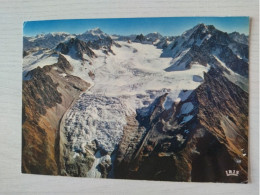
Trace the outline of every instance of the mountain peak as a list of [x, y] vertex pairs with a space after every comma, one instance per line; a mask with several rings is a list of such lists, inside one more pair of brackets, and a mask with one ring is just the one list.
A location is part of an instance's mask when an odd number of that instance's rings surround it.
[[182, 36], [188, 38], [193, 34], [197, 32], [198, 33], [202, 32], [206, 32], [207, 30], [207, 26], [205, 24], [201, 23], [188, 30], [183, 33]]
[[98, 27], [94, 28], [86, 31], [85, 33], [88, 34], [97, 35], [104, 34], [104, 32]]
[[158, 32], [152, 32], [154, 33], [149, 33], [146, 35], [144, 36], [147, 38], [162, 38], [163, 36]]
[[47, 33], [53, 36], [61, 36], [66, 35], [64, 36], [69, 35], [71, 35], [69, 33], [65, 32], [54, 32], [50, 33]]
[[236, 31], [233, 32], [228, 34], [233, 35], [243, 35], [243, 33], [240, 33]]
[[71, 55], [72, 58], [76, 59], [80, 58], [78, 59], [84, 60], [84, 54], [87, 54], [90, 58], [96, 57], [95, 53], [89, 48], [86, 42], [82, 41], [77, 38], [72, 38], [67, 41], [63, 43], [60, 43], [56, 48], [56, 50], [62, 53], [62, 54], [66, 54]]
[[205, 27], [207, 26], [203, 23], [200, 23], [195, 26], [196, 27]]
[[248, 45], [248, 36], [244, 35], [246, 34], [241, 33], [234, 31], [236, 32], [229, 33], [229, 37], [232, 37], [230, 38], [239, 43], [240, 43]]
[[201, 23], [199, 24], [194, 27], [195, 31], [202, 32], [208, 31], [208, 26], [203, 23]]

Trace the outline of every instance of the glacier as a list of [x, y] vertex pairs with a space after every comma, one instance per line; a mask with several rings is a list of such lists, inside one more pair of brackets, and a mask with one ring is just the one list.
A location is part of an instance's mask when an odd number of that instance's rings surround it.
[[[189, 69], [180, 71], [167, 72], [163, 70], [171, 65], [172, 61], [172, 57], [160, 57], [162, 53], [162, 49], [158, 49], [154, 45], [137, 43], [118, 42], [121, 46], [120, 48], [112, 46], [115, 55], [110, 54], [106, 55], [99, 50], [93, 50], [98, 57], [92, 60], [92, 65], [70, 57], [70, 55], [64, 55], [74, 68], [72, 74], [79, 77], [92, 84], [91, 88], [82, 94], [66, 115], [64, 133], [71, 143], [72, 153], [76, 156], [80, 153], [84, 153], [85, 147], [94, 140], [98, 142], [98, 153], [94, 154], [95, 161], [92, 168], [87, 175], [90, 177], [101, 177], [100, 171], [97, 167], [99, 163], [105, 159], [111, 160], [111, 153], [115, 150], [121, 139], [126, 121], [127, 117], [137, 112], [137, 109], [144, 117], [149, 111], [148, 107], [159, 97], [166, 93], [168, 94], [164, 105], [165, 109], [169, 109], [173, 102], [184, 101], [191, 93], [196, 88], [200, 85], [200, 82], [194, 81], [193, 76], [197, 75], [203, 78], [203, 72], [209, 71], [209, 66], [206, 67], [196, 64]], [[92, 80], [87, 73], [91, 70], [96, 77]], [[188, 105], [184, 112], [191, 109], [192, 105]], [[188, 115], [183, 122], [190, 120]], [[103, 151], [103, 157], [100, 151]]]

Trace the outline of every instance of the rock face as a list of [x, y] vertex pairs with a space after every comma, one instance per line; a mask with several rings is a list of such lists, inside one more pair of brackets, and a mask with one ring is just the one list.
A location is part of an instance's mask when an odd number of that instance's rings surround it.
[[[164, 96], [161, 96], [155, 108], [149, 117], [145, 119], [136, 117], [139, 123], [133, 121], [126, 130], [120, 145], [115, 165], [115, 178], [182, 181], [210, 182], [247, 182], [247, 162], [248, 102], [248, 94], [224, 77], [220, 70], [212, 68], [204, 77], [205, 82], [193, 92], [186, 101], [179, 103], [175, 103], [170, 110], [162, 111], [162, 102], [164, 102]], [[237, 177], [227, 176], [225, 170], [238, 170], [239, 174]], [[131, 127], [131, 132], [127, 129]], [[145, 130], [141, 131], [142, 126]]]
[[143, 34], [139, 34], [141, 35], [137, 35], [134, 41], [137, 42], [141, 42], [145, 41], [145, 38]]
[[248, 39], [249, 37], [243, 34], [241, 34], [237, 32], [233, 32], [228, 34], [230, 35], [229, 36], [235, 41], [243, 44], [248, 45], [248, 41], [249, 43]]
[[183, 70], [191, 68], [190, 64], [193, 62], [201, 62], [201, 65], [210, 64], [209, 59], [216, 57], [226, 64], [226, 66], [235, 72], [243, 76], [248, 77], [248, 45], [243, 44], [239, 42], [234, 41], [227, 33], [217, 30], [214, 26], [210, 25], [199, 24], [193, 28], [187, 31], [177, 38], [170, 44], [164, 50], [161, 56], [164, 57], [170, 56], [174, 58], [173, 62], [171, 66], [165, 69], [167, 71]]
[[76, 38], [76, 39], [73, 38], [68, 41], [69, 42], [64, 43], [60, 43], [56, 48], [56, 50], [62, 53], [62, 54], [66, 54], [70, 53], [70, 54], [72, 57], [77, 59], [78, 58], [82, 60], [84, 60], [84, 54], [85, 54], [91, 58], [96, 57], [95, 53], [90, 49], [87, 43]]
[[64, 113], [68, 108], [73, 100], [78, 97], [80, 93], [88, 88], [89, 84], [79, 78], [68, 74], [72, 71], [72, 67], [64, 57], [60, 55], [57, 63], [52, 65], [46, 66], [42, 68], [39, 67], [29, 72], [30, 79], [23, 82], [23, 93], [22, 140], [22, 172], [26, 173], [45, 174], [50, 174], [55, 175], [59, 174], [59, 152], [59, 123]]
[[118, 43], [114, 42], [110, 36], [108, 36], [103, 39], [94, 40], [90, 41], [87, 42], [90, 47], [97, 50], [97, 49], [101, 49], [105, 54], [109, 54], [107, 53], [109, 52], [114, 55], [114, 53], [111, 48], [113, 44], [114, 45], [117, 47], [121, 47], [120, 46]]
[[28, 50], [36, 47], [53, 49], [55, 47], [61, 42], [63, 42], [67, 40], [68, 39], [75, 37], [75, 35], [73, 35], [66, 33], [50, 33], [46, 34], [37, 35], [34, 37], [24, 37], [23, 40], [23, 44], [24, 50]]
[[119, 36], [118, 39], [119, 40], [127, 40], [144, 44], [149, 44], [154, 45], [158, 48], [160, 49], [164, 49], [168, 47], [168, 45], [174, 41], [176, 37], [172, 36], [163, 36], [159, 33], [157, 32], [153, 32], [155, 33], [149, 33], [146, 35], [145, 36], [142, 34], [134, 36], [126, 37]]

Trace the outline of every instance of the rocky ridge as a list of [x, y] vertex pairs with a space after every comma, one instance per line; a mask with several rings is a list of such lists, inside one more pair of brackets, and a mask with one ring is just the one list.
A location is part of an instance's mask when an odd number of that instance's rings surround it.
[[[220, 70], [212, 68], [204, 77], [204, 83], [195, 90], [186, 101], [172, 105], [172, 109], [166, 111], [161, 108], [166, 96], [161, 96], [150, 116], [146, 119], [137, 117], [131, 121], [124, 131], [124, 136], [119, 147], [118, 154], [115, 165], [115, 178], [133, 179], [158, 180], [187, 181], [206, 182], [204, 181], [219, 182], [247, 182], [247, 163], [248, 101], [248, 94], [224, 77]], [[226, 169], [239, 170], [239, 177], [226, 177], [225, 173]], [[140, 131], [140, 126], [146, 130]], [[127, 130], [131, 127], [131, 131]]]
[[163, 54], [162, 52], [162, 57], [172, 56], [173, 58], [172, 65], [164, 70], [169, 71], [183, 70], [189, 68], [193, 61], [195, 62], [199, 60], [205, 63], [202, 64], [210, 63], [209, 61], [212, 57], [216, 57], [226, 64], [226, 66], [235, 72], [243, 76], [248, 77], [248, 45], [243, 44], [236, 42], [232, 39], [231, 39], [227, 33], [218, 30], [212, 25], [208, 25], [200, 24], [185, 32], [179, 37], [174, 40], [167, 48], [165, 48]]
[[22, 136], [23, 140], [22, 151], [22, 172], [38, 174], [51, 174], [55, 175], [59, 174], [59, 168], [60, 164], [59, 159], [59, 123], [61, 118], [75, 98], [77, 98], [80, 93], [88, 88], [89, 84], [77, 77], [70, 75], [72, 67], [66, 59], [61, 55], [60, 55], [57, 63], [52, 65], [45, 66], [42, 68], [39, 67], [27, 73], [30, 77], [30, 79], [23, 82], [23, 112]]

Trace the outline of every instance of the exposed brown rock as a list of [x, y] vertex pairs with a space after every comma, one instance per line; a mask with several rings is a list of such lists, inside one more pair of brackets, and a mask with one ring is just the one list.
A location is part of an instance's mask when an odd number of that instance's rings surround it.
[[[46, 66], [43, 68], [37, 68], [29, 72], [31, 79], [23, 82], [23, 104], [22, 147], [22, 173], [49, 174], [55, 175], [59, 174], [59, 124], [60, 120], [67, 109], [73, 101], [81, 92], [89, 87], [89, 84], [79, 78], [69, 74], [72, 68], [68, 61], [63, 56], [59, 56], [58, 62], [54, 65]], [[60, 73], [64, 73], [65, 70], [67, 76], [61, 76]]]
[[[151, 118], [146, 125], [146, 129], [143, 140], [131, 141], [127, 139], [127, 135], [130, 137], [138, 136], [138, 126], [133, 127], [131, 131], [125, 130], [125, 135], [119, 147], [119, 154], [115, 166], [115, 174], [116, 178], [156, 180], [186, 181], [209, 182], [247, 182], [247, 154], [248, 114], [248, 94], [224, 77], [220, 70], [212, 68], [204, 77], [204, 83], [195, 90], [186, 101], [173, 105], [171, 110], [161, 112], [160, 107], [161, 107], [164, 96], [157, 102], [156, 107], [151, 114]], [[188, 114], [194, 116], [191, 120], [182, 124], [183, 119], [187, 114], [180, 114], [181, 106], [186, 102], [192, 102], [194, 109]], [[226, 176], [226, 170], [235, 170], [239, 171], [239, 176]], [[134, 152], [126, 152], [126, 148], [131, 147]]]

